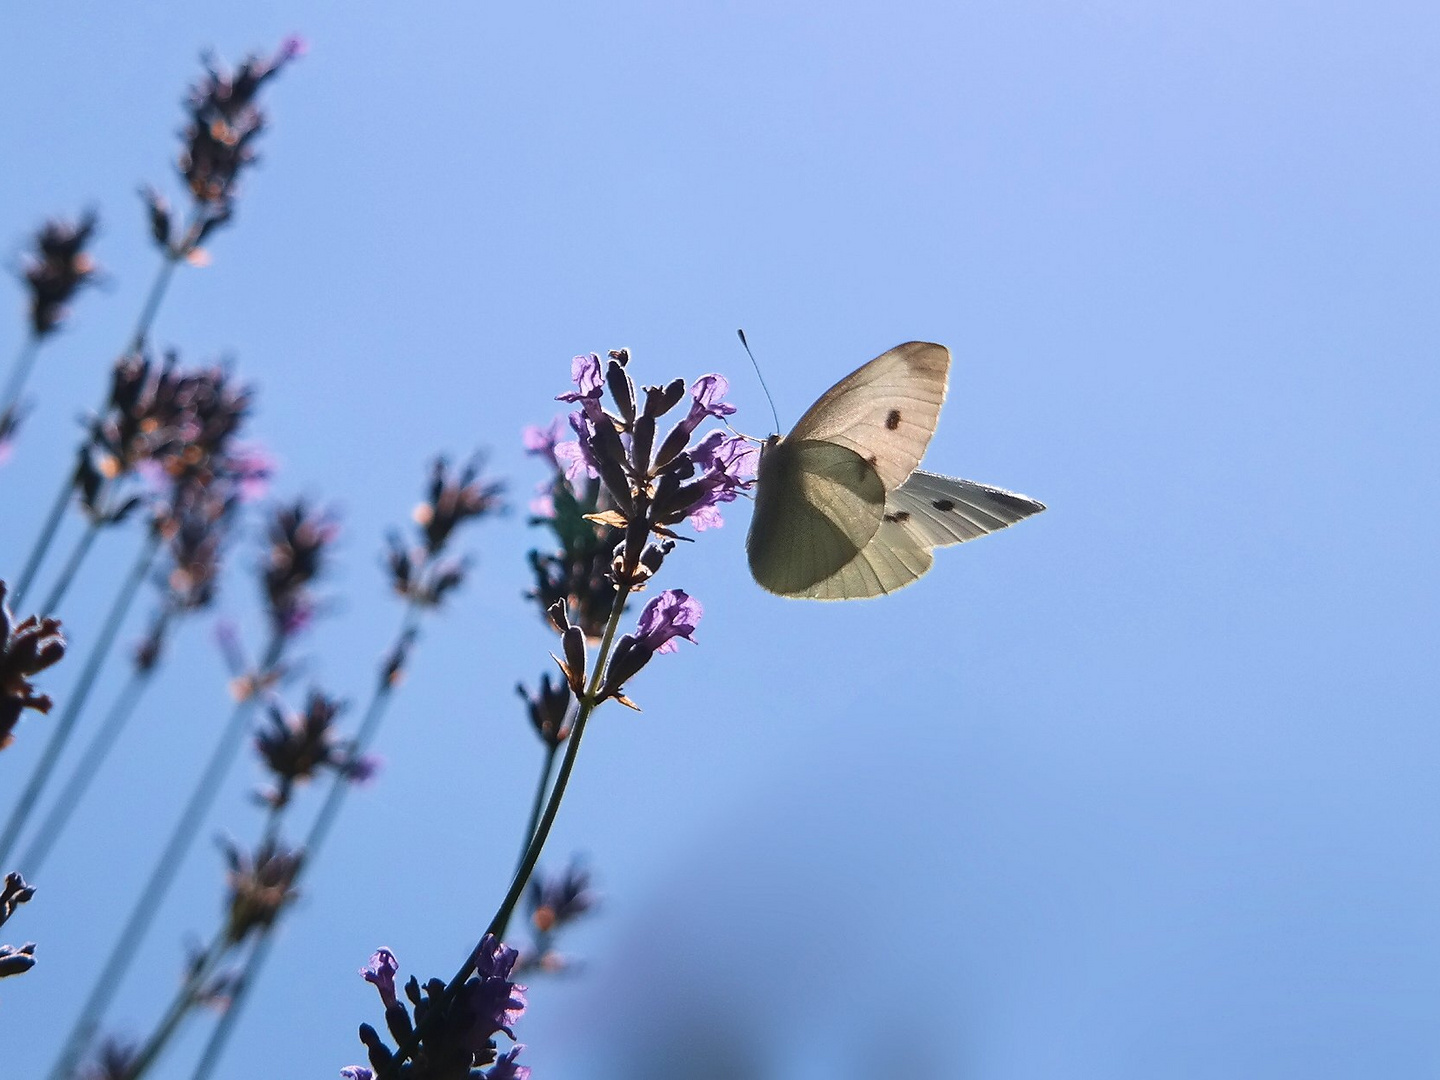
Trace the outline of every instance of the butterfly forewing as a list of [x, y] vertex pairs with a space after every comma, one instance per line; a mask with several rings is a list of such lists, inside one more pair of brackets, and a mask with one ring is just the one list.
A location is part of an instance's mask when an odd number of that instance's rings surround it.
[[788, 440], [768, 445], [762, 456], [755, 506], [746, 547], [753, 576], [767, 590], [785, 596], [812, 595], [809, 590], [853, 562], [858, 552], [869, 544], [882, 523], [886, 492], [874, 468], [853, 451], [834, 443]]
[[945, 397], [950, 363], [950, 351], [942, 345], [912, 341], [887, 351], [833, 386], [802, 417], [786, 440], [816, 440], [844, 446], [871, 463], [887, 491], [899, 487], [921, 461], [937, 423], [939, 411]]

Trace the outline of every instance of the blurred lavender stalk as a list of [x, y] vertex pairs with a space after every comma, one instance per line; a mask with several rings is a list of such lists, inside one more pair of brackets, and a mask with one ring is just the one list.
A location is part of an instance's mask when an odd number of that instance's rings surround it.
[[141, 944], [199, 828], [210, 811], [243, 736], [247, 719], [261, 692], [277, 677], [279, 665], [289, 644], [313, 619], [316, 603], [310, 587], [319, 576], [337, 532], [334, 523], [300, 500], [278, 509], [271, 520], [269, 555], [259, 570], [270, 622], [270, 637], [258, 666], [240, 685], [239, 698], [167, 842], [86, 999], [49, 1075], [55, 1080], [67, 1080], [75, 1070], [131, 962], [141, 954]]

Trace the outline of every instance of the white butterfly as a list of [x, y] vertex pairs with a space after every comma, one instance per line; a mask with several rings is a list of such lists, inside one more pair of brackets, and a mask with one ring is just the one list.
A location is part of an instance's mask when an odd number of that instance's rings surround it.
[[915, 581], [931, 568], [933, 548], [960, 543], [998, 530], [1046, 509], [1041, 502], [994, 487], [922, 471], [917, 468], [935, 429], [946, 392], [950, 362], [949, 349], [936, 343], [910, 342], [887, 351], [833, 386], [807, 411], [787, 437], [772, 435], [762, 449], [747, 549], [752, 576], [764, 589], [782, 596], [832, 600], [873, 597], [895, 591]]

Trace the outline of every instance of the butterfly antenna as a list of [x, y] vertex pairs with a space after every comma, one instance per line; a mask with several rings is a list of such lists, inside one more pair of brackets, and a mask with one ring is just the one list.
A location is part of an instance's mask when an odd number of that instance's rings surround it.
[[774, 422], [773, 431], [779, 432], [780, 428], [778, 416], [774, 403], [759, 367], [748, 344], [744, 330], [739, 328], [736, 333], [751, 361], [771, 409]]

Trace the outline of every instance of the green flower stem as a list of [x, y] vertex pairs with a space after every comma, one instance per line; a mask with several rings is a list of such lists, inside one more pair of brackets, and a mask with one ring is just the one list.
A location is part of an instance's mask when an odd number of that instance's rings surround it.
[[127, 349], [127, 353], [138, 353], [143, 349], [154, 321], [165, 296], [179, 260], [177, 256], [167, 254], [153, 281]]
[[[232, 938], [233, 931], [227, 918], [198, 963], [191, 969], [166, 1014], [148, 1040], [123, 1080], [138, 1080], [158, 1058], [186, 1015], [200, 1003], [204, 984], [228, 955], [244, 941]], [[267, 840], [277, 836], [285, 805], [277, 804], [270, 808], [262, 831]], [[226, 1008], [227, 1015], [234, 1002], [233, 992]], [[272, 924], [268, 924], [258, 932], [265, 935]]]
[[39, 614], [46, 616], [53, 615], [73, 581], [101, 528], [100, 523], [92, 519], [88, 521], [85, 530], [77, 542], [59, 577], [52, 586], [51, 590], [39, 607]]
[[103, 664], [106, 659], [141, 584], [147, 576], [159, 547], [159, 537], [152, 533], [146, 540], [132, 569], [118, 593], [86, 662], [28, 782], [0, 835], [0, 865], [7, 864], [13, 848], [41, 793], [54, 769]]
[[6, 412], [18, 402], [36, 360], [42, 339], [39, 335], [33, 333], [28, 335], [17, 356], [3, 394], [0, 398], [0, 414]]
[[528, 823], [525, 832], [520, 855], [520, 862], [517, 867], [522, 864], [536, 830], [545, 802], [555, 759], [558, 751], [558, 744], [547, 743], [545, 755]]
[[440, 1001], [415, 1028], [410, 1038], [399, 1047], [386, 1068], [379, 1071], [379, 1080], [395, 1080], [403, 1063], [413, 1055], [437, 1018], [446, 1015], [460, 989], [476, 969], [485, 937], [492, 936], [502, 940], [514, 910], [523, 894], [553, 825], [570, 779], [588, 719], [597, 705], [596, 698], [629, 592], [628, 587], [617, 592], [589, 685], [581, 698], [579, 710], [566, 746], [566, 751], [546, 805], [506, 895], [485, 933], [447, 986]]
[[[12, 606], [18, 607], [23, 601], [63, 519], [76, 483], [76, 472], [72, 471], [61, 486], [42, 526], [40, 533], [27, 556], [25, 564], [16, 582], [11, 599]], [[85, 453], [82, 446], [80, 453]]]
[[69, 779], [53, 803], [50, 812], [39, 827], [21, 861], [27, 872], [38, 876], [42, 866], [114, 745], [136, 707], [153, 672], [152, 668], [134, 670], [82, 755]]
[[140, 1050], [125, 1075], [125, 1080], [138, 1080], [158, 1058], [184, 1019], [199, 1001], [199, 994], [228, 951], [230, 943], [223, 928], [214, 938], [199, 961], [191, 968], [160, 1022]]
[[[142, 942], [189, 848], [213, 803], [245, 732], [247, 718], [259, 697], [254, 691], [236, 705], [170, 837], [97, 978], [49, 1074], [50, 1080], [69, 1080], [93, 1038], [102, 1017], [132, 961], [143, 954]], [[283, 631], [275, 629], [258, 668], [261, 677], [273, 669], [280, 658], [287, 638]]]
[[[232, 990], [229, 1005], [215, 1026], [192, 1076], [192, 1080], [205, 1080], [212, 1074], [239, 1019], [245, 1002], [273, 948], [278, 920], [263, 928]], [[389, 700], [395, 688], [395, 682], [386, 677], [386, 663], [396, 650], [402, 648], [418, 627], [422, 610], [414, 601], [407, 604], [400, 628], [393, 645], [383, 656], [381, 674], [358, 729], [353, 745], [354, 754], [363, 753], [374, 740]], [[292, 881], [292, 887], [314, 863], [334, 823], [352, 782], [337, 772], [332, 778], [325, 800], [302, 846], [303, 860]]]

